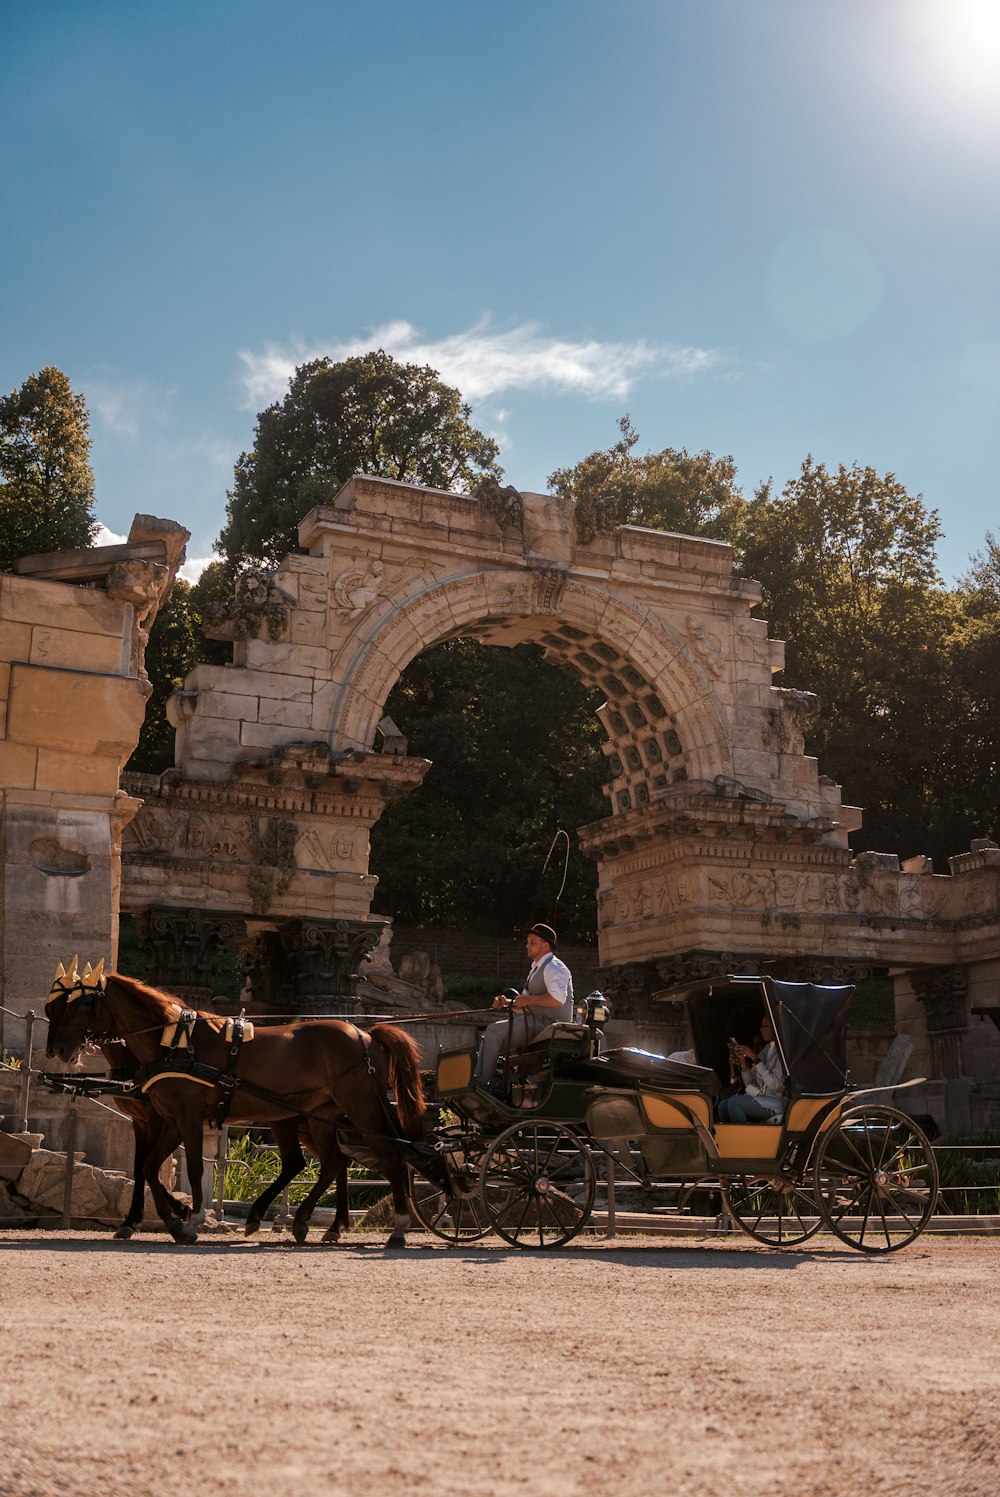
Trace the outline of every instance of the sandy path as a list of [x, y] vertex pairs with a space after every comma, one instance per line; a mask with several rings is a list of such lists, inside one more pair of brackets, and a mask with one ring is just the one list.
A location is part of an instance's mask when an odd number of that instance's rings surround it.
[[202, 1491], [282, 1497], [303, 1494], [521, 1494], [765, 1494], [783, 1497], [839, 1497], [851, 1491], [997, 1497], [1000, 1481], [1000, 1239], [923, 1239], [903, 1252], [874, 1260], [831, 1244], [780, 1253], [752, 1243], [664, 1239], [590, 1240], [541, 1255], [490, 1244], [461, 1249], [415, 1245], [390, 1256], [373, 1236], [341, 1248], [295, 1247], [282, 1238], [211, 1238], [187, 1251], [153, 1235], [117, 1245], [102, 1234], [1, 1232], [0, 1493], [4, 1497], [179, 1497]]

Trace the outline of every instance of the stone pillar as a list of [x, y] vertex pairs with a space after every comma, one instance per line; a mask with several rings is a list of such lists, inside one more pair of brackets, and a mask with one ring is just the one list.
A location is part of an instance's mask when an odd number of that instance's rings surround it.
[[364, 958], [378, 946], [385, 922], [377, 921], [298, 919], [283, 923], [277, 930], [258, 930], [252, 937], [247, 956], [247, 968], [254, 1012], [270, 1015], [302, 1016], [315, 1014], [350, 1016], [356, 1012], [359, 970]]
[[955, 1080], [966, 1074], [965, 1059], [965, 1037], [968, 1030], [968, 970], [963, 966], [949, 966], [913, 970], [909, 974], [909, 979], [916, 996], [924, 1006], [930, 1050], [932, 1076], [936, 1079]]
[[137, 912], [135, 917], [141, 940], [153, 957], [156, 973], [156, 984], [186, 1000], [199, 1005], [207, 1004], [213, 997], [212, 971], [219, 948], [229, 942], [246, 940], [246, 926], [241, 916], [190, 909], [154, 908]]

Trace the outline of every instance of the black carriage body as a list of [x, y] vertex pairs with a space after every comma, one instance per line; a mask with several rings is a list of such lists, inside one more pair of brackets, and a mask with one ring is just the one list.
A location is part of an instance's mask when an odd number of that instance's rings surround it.
[[[594, 1053], [593, 1033], [584, 1026], [556, 1025], [513, 1059], [508, 1090], [502, 1098], [473, 1084], [475, 1052], [468, 1049], [443, 1050], [437, 1063], [438, 1100], [466, 1121], [492, 1134], [525, 1117], [560, 1123], [602, 1143], [626, 1138], [639, 1144], [649, 1176], [717, 1176], [793, 1163], [840, 1107], [846, 1088], [846, 1021], [853, 987], [781, 982], [755, 976], [703, 982], [676, 995], [687, 1004], [697, 1064], [690, 1064], [629, 1047]], [[769, 1014], [788, 1077], [788, 1094], [784, 1124], [733, 1125], [715, 1122], [715, 1107], [729, 1078], [727, 1039], [734, 1036], [747, 1044], [757, 1032], [763, 1014]]]
[[[451, 1199], [435, 1205], [431, 1228], [456, 1241], [494, 1228], [517, 1245], [545, 1246], [567, 1240], [583, 1227], [593, 1198], [593, 1155], [642, 1160], [634, 1179], [649, 1184], [715, 1182], [729, 1214], [748, 1234], [770, 1245], [788, 1246], [810, 1237], [822, 1224], [861, 1251], [887, 1251], [906, 1244], [924, 1229], [937, 1199], [937, 1166], [927, 1139], [907, 1115], [877, 1103], [868, 1107], [850, 1090], [846, 1062], [846, 1024], [853, 988], [736, 976], [699, 983], [673, 996], [687, 1003], [696, 1064], [633, 1048], [603, 1050], [596, 1033], [583, 1026], [556, 1024], [511, 1059], [502, 1097], [474, 1083], [475, 1050], [443, 1051], [436, 1070], [437, 1101], [458, 1119], [439, 1139], [455, 1187]], [[784, 1113], [778, 1122], [724, 1124], [715, 1118], [718, 1099], [729, 1082], [729, 1038], [751, 1044], [765, 1015], [769, 1016], [787, 1077]], [[576, 1199], [585, 1178], [590, 1181], [585, 1208]], [[440, 1223], [455, 1220], [460, 1227], [441, 1232]]]

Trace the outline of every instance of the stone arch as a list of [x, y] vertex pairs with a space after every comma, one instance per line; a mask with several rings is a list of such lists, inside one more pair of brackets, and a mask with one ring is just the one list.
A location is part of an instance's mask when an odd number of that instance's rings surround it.
[[725, 726], [709, 682], [674, 631], [660, 621], [580, 580], [553, 579], [511, 570], [464, 574], [390, 596], [366, 627], [360, 623], [343, 655], [350, 658], [331, 708], [330, 747], [371, 749], [388, 692], [415, 657], [452, 637], [472, 636], [487, 644], [540, 643], [547, 661], [606, 693], [607, 701], [598, 713], [608, 735], [612, 810], [623, 811], [648, 803], [652, 793], [684, 781], [709, 781], [734, 774]]

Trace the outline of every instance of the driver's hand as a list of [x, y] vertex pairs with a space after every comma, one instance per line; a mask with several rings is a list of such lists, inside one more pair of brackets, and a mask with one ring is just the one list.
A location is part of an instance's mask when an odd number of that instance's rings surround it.
[[511, 1000], [502, 994], [497, 994], [492, 1003], [492, 1009], [505, 1009], [511, 1006]]

